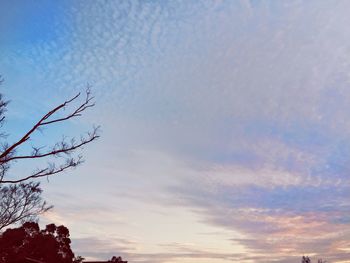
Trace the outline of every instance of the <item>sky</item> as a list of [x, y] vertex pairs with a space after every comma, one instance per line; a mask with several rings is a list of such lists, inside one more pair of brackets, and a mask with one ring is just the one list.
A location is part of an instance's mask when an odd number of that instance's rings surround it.
[[[40, 132], [31, 144], [49, 144], [65, 135], [78, 137], [91, 129], [92, 125], [101, 125], [101, 138], [83, 149], [85, 163], [76, 169], [41, 181], [45, 200], [55, 208], [40, 218], [40, 224], [63, 224], [70, 229], [74, 253], [89, 259], [107, 260], [116, 254], [132, 262], [153, 263], [300, 262], [301, 255], [309, 255], [314, 260], [321, 258], [336, 263], [350, 262], [350, 32], [350, 1], [248, 1], [190, 1], [128, 1], [91, 1], [2, 0], [0, 4], [0, 73], [5, 79], [0, 91], [10, 101], [5, 128], [9, 134], [8, 140], [13, 141], [50, 109], [91, 85], [97, 105], [79, 118]], [[32, 164], [15, 163], [11, 177], [26, 173]]]

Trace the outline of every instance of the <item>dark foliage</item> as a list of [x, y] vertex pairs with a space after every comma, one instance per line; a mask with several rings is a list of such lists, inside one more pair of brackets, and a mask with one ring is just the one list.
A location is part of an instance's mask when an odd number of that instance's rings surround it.
[[64, 226], [57, 226], [53, 224], [47, 225], [44, 230], [40, 230], [38, 224], [33, 222], [26, 222], [20, 228], [8, 229], [0, 236], [0, 263], [19, 263], [29, 259], [40, 262], [61, 263], [69, 263], [74, 262], [74, 254], [71, 249], [70, 246], [71, 241], [69, 237], [69, 230]]
[[[303, 256], [301, 262], [302, 263], [311, 263], [311, 259], [307, 256]], [[327, 261], [320, 259], [319, 258], [317, 262], [320, 263], [326, 263]]]
[[109, 262], [118, 263], [128, 263], [128, 261], [123, 261], [121, 257], [119, 256], [120, 257], [113, 256], [111, 260], [107, 261]]

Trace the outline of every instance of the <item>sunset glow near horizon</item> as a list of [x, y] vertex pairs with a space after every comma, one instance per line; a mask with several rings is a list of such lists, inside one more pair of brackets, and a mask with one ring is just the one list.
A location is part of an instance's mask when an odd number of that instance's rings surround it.
[[[14, 140], [49, 109], [85, 89], [91, 83], [96, 105], [80, 118], [45, 130], [35, 138], [40, 143], [54, 141], [62, 135], [81, 135], [93, 125], [101, 125], [101, 138], [83, 149], [85, 163], [76, 169], [41, 181], [45, 200], [55, 208], [40, 218], [40, 224], [63, 224], [70, 229], [74, 253], [89, 259], [108, 260], [115, 254], [131, 262], [155, 263], [300, 262], [301, 255], [308, 255], [314, 260], [321, 258], [333, 263], [350, 263], [350, 1], [123, 1], [4, 1], [0, 2], [0, 73], [5, 79], [0, 91], [10, 101], [5, 128], [9, 134], [9, 140]], [[26, 173], [32, 166], [17, 164], [13, 173]]]

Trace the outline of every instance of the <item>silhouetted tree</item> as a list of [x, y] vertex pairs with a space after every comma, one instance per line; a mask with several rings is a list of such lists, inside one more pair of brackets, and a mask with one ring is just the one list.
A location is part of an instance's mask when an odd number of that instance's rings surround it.
[[48, 262], [53, 263], [65, 263], [80, 262], [74, 260], [74, 254], [71, 249], [70, 246], [71, 241], [69, 237], [69, 230], [64, 226], [57, 226], [53, 224], [47, 225], [44, 230], [40, 230], [38, 224], [33, 222], [26, 222], [21, 227], [13, 229], [7, 229], [0, 237], [0, 263], [20, 263], [27, 259], [30, 259], [34, 261]]
[[[305, 263], [311, 263], [311, 259], [307, 256], [303, 256], [302, 259], [302, 261], [300, 262]], [[326, 263], [327, 261], [326, 260], [318, 259], [318, 261], [316, 262], [321, 263]]]
[[30, 182], [28, 183], [13, 184], [8, 186], [4, 186], [0, 188], [0, 230], [14, 223], [22, 221], [31, 221], [35, 220], [38, 215], [47, 211], [52, 207], [48, 206], [44, 200], [43, 202], [41, 195], [42, 191], [40, 187], [39, 188], [39, 183]]
[[81, 257], [82, 256], [78, 256], [72, 261], [75, 263], [79, 263], [83, 262], [85, 258]]
[[302, 259], [301, 263], [311, 263], [311, 259], [307, 256], [303, 256]]
[[119, 255], [118, 257], [114, 256], [113, 256], [111, 260], [107, 261], [109, 262], [120, 263], [128, 263], [128, 261], [123, 261], [121, 257]]
[[[45, 128], [53, 126], [81, 116], [87, 109], [94, 106], [93, 99], [89, 87], [85, 91], [85, 97], [81, 103], [76, 103], [82, 95], [79, 93], [70, 99], [65, 101], [46, 113], [28, 130], [23, 132], [18, 139], [11, 143], [7, 141], [7, 133], [2, 130], [4, 125], [6, 110], [8, 103], [0, 92], [0, 193], [1, 197], [0, 206], [0, 229], [19, 221], [30, 219], [41, 213], [46, 211], [50, 208], [41, 200], [40, 195], [42, 191], [39, 187], [39, 184], [35, 184], [29, 181], [39, 178], [54, 175], [75, 167], [82, 163], [82, 156], [75, 153], [84, 146], [98, 138], [98, 127], [95, 127], [84, 136], [80, 135], [79, 139], [74, 138], [68, 139], [65, 136], [61, 141], [52, 142], [51, 146], [42, 147], [38, 145], [31, 145], [32, 151], [26, 153], [25, 149], [32, 136], [39, 131]], [[8, 173], [11, 166], [16, 162], [23, 160], [30, 160], [34, 162], [32, 167], [37, 167], [37, 162], [40, 158], [46, 160], [46, 166], [34, 169], [31, 173], [15, 177], [8, 178]], [[0, 75], [0, 84], [3, 82]], [[69, 111], [64, 111], [68, 108], [72, 109]]]

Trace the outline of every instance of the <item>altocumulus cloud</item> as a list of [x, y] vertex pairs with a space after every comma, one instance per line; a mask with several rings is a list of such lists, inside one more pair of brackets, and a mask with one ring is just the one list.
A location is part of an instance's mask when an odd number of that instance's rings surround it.
[[[178, 250], [173, 254], [130, 252], [117, 242], [112, 248], [144, 262], [150, 259], [160, 262], [204, 257], [230, 261], [236, 260], [262, 262], [272, 259], [282, 262], [292, 262], [302, 253], [311, 253], [336, 262], [349, 258], [349, 237], [350, 184], [349, 171], [350, 149], [350, 97], [349, 86], [350, 56], [349, 1], [269, 2], [241, 1], [224, 2], [212, 1], [167, 3], [162, 1], [77, 2], [64, 7], [64, 16], [56, 18], [59, 23], [54, 36], [37, 44], [23, 48], [8, 46], [6, 55], [2, 59], [3, 65], [13, 65], [24, 61], [23, 65], [32, 65], [38, 82], [49, 83], [42, 96], [53, 93], [61, 96], [74, 88], [79, 89], [88, 81], [98, 86], [97, 98], [104, 102], [90, 118], [99, 120], [105, 131], [101, 146], [86, 156], [102, 165], [99, 169], [86, 166], [81, 173], [100, 174], [100, 187], [88, 174], [87, 188], [108, 192], [140, 204], [151, 203], [163, 208], [186, 209], [192, 211], [207, 225], [216, 226], [232, 234], [230, 242], [242, 244], [249, 252], [250, 258], [241, 254], [227, 255], [216, 255], [204, 249], [181, 254]], [[107, 152], [110, 159], [95, 154], [96, 150]], [[79, 240], [82, 252], [88, 245], [86, 240]], [[118, 204], [111, 210], [116, 211], [123, 206]], [[103, 257], [110, 252], [101, 250]], [[103, 244], [102, 240], [95, 240], [97, 244]], [[242, 234], [239, 239], [233, 232]], [[90, 213], [87, 207], [82, 213]], [[118, 191], [112, 188], [121, 185]], [[98, 204], [93, 208], [99, 212]]]

